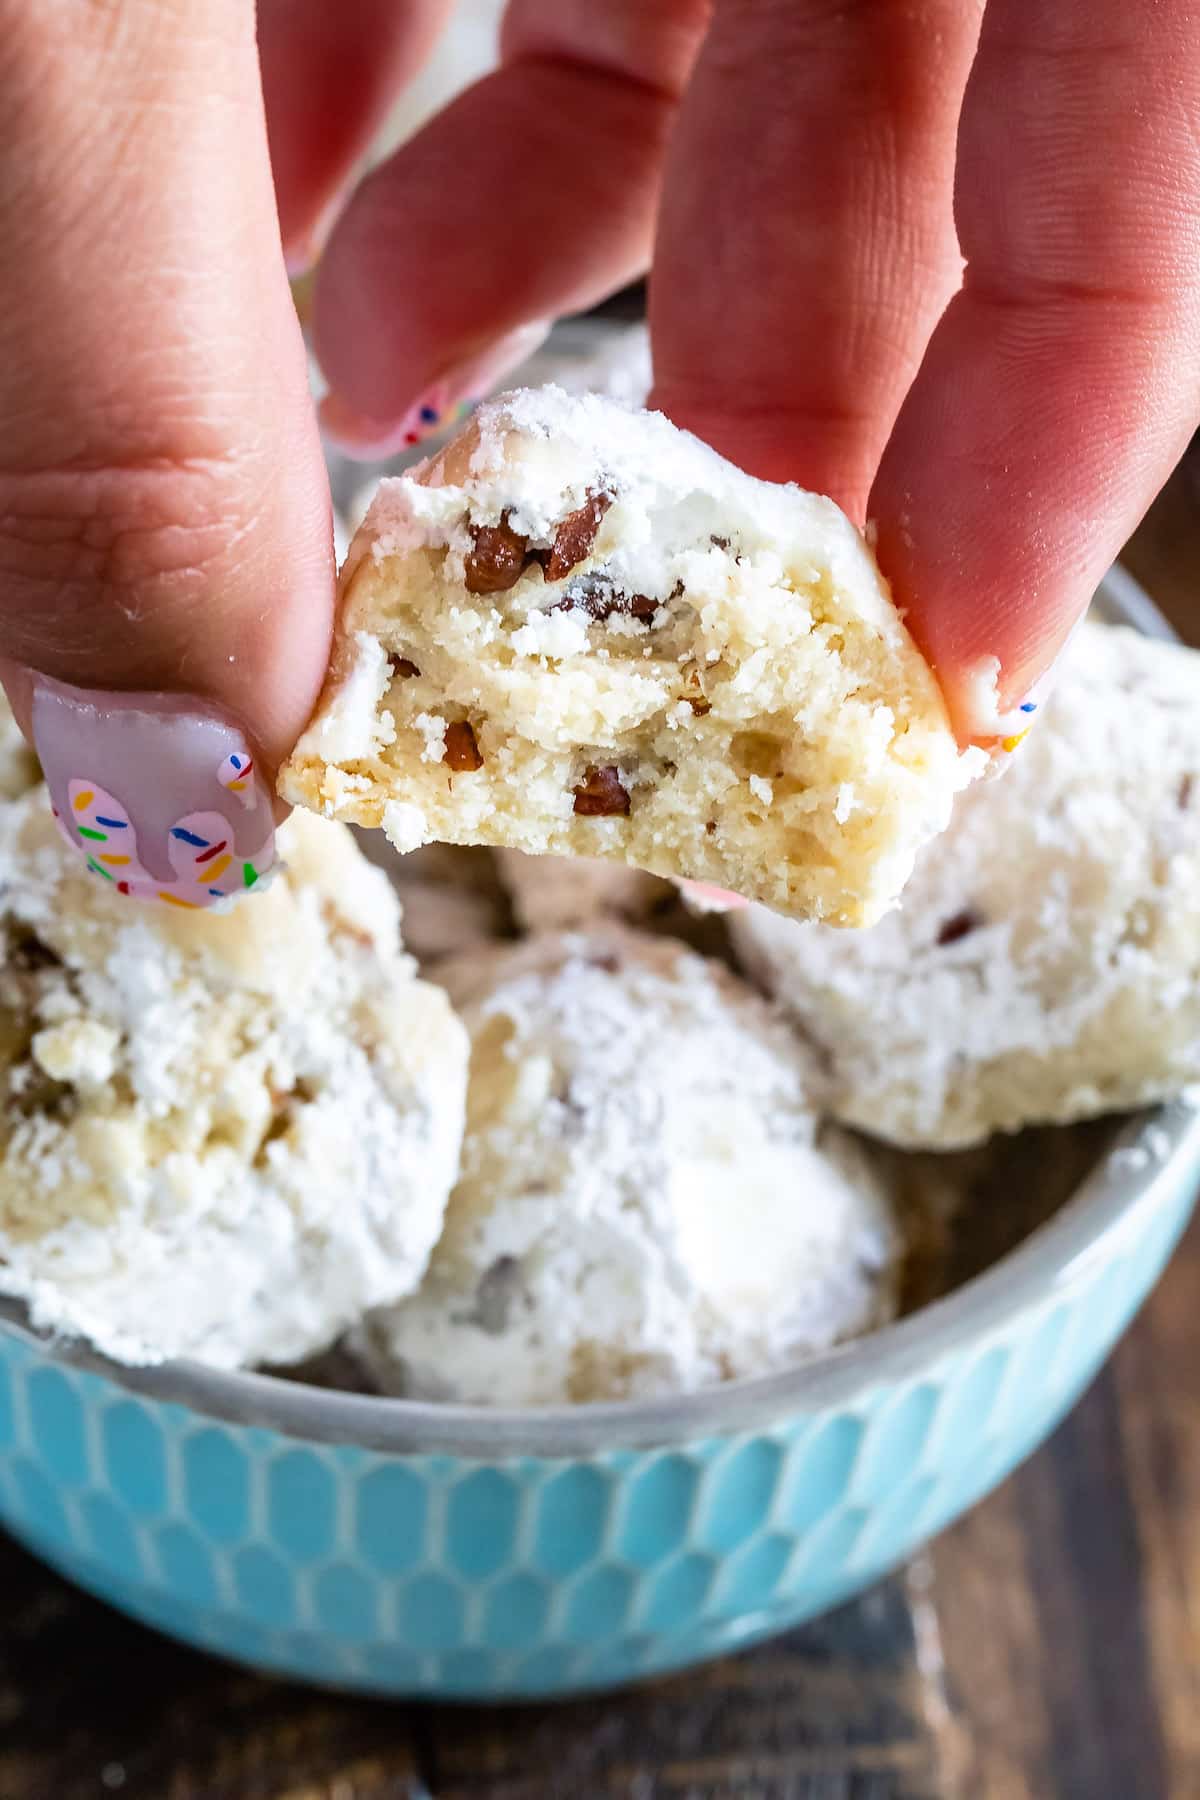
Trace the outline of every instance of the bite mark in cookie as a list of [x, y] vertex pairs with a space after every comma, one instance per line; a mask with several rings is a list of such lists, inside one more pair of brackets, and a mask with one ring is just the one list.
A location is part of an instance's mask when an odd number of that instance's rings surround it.
[[[540, 854], [604, 856], [652, 873], [735, 891], [798, 917], [862, 925], [894, 903], [920, 845], [945, 824], [954, 795], [985, 763], [982, 752], [959, 752], [934, 678], [911, 641], [863, 539], [829, 500], [749, 478], [661, 417], [550, 389], [518, 393], [481, 407], [463, 435], [434, 459], [381, 488], [346, 561], [332, 673], [317, 714], [282, 773], [284, 797], [354, 823], [383, 826], [400, 850], [430, 841], [494, 844]], [[480, 765], [459, 745], [461, 720], [472, 721]], [[388, 672], [388, 657], [403, 660], [404, 680]]]

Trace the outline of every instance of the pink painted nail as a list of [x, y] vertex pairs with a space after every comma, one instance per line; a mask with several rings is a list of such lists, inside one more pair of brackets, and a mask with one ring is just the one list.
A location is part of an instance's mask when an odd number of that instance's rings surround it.
[[349, 197], [350, 188], [342, 185], [327, 201], [311, 225], [306, 235], [290, 238], [283, 245], [285, 266], [289, 279], [296, 280], [312, 273], [320, 259]]
[[968, 670], [962, 684], [966, 703], [960, 702], [958, 712], [971, 741], [982, 745], [1001, 763], [1019, 747], [1037, 721], [1053, 690], [1083, 617], [1075, 621], [1049, 666], [1020, 700], [1006, 709], [1002, 707], [999, 696], [1001, 665], [997, 657], [984, 657]]
[[749, 904], [743, 897], [713, 885], [689, 880], [679, 880], [678, 885], [685, 902], [692, 911], [700, 913], [721, 913], [743, 909]]
[[318, 409], [325, 437], [337, 448], [358, 459], [385, 459], [446, 431], [471, 412], [476, 404], [532, 355], [548, 336], [553, 321], [541, 320], [522, 326], [437, 379], [417, 398], [399, 420], [372, 417], [351, 409], [337, 393], [328, 393]]
[[118, 693], [78, 688], [37, 675], [34, 680], [31, 718], [35, 745], [62, 835], [96, 877], [127, 897], [191, 909], [206, 908], [255, 888], [275, 862], [273, 797], [243, 730], [218, 707], [175, 695]]

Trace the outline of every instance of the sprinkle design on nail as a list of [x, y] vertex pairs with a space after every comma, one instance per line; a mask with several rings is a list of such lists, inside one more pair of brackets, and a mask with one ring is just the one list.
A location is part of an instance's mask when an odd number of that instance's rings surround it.
[[402, 424], [402, 439], [405, 447], [417, 446], [427, 438], [449, 429], [470, 415], [480, 402], [475, 398], [466, 398], [452, 405], [447, 404], [439, 393], [412, 408]]
[[224, 711], [207, 702], [181, 695], [116, 693], [82, 689], [36, 675], [31, 710], [33, 734], [60, 832], [94, 877], [123, 896], [189, 910], [217, 906], [262, 883], [275, 862], [273, 796], [241, 726]]
[[255, 763], [247, 750], [230, 754], [221, 765], [217, 778], [223, 788], [238, 796], [242, 806], [250, 810], [257, 804], [258, 796], [257, 790], [251, 779]]
[[163, 882], [146, 870], [139, 858], [136, 829], [121, 802], [94, 783], [75, 778], [68, 782], [69, 819], [54, 811], [61, 833], [72, 848], [84, 851], [87, 868], [95, 875], [113, 884], [118, 893], [135, 899], [157, 901], [180, 909], [199, 910], [233, 897], [255, 886], [274, 862], [274, 848], [271, 839], [252, 860], [237, 855], [227, 821], [217, 812], [199, 812], [185, 815], [170, 828], [167, 852], [175, 879]]

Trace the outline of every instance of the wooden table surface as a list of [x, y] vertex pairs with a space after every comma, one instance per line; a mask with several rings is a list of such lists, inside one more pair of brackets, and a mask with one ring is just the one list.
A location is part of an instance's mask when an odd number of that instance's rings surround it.
[[[77, 1593], [0, 1537], [0, 1800], [532, 1800], [1191, 1800], [1200, 1794], [1200, 1216], [1155, 1294], [1082, 1402], [1035, 1457], [905, 1571], [834, 1614], [760, 1649], [629, 1693], [551, 1708], [455, 1709], [340, 1699], [244, 1674], [160, 1640]], [[1126, 562], [1187, 635], [1200, 643], [1200, 455], [1193, 451], [1130, 546]]]

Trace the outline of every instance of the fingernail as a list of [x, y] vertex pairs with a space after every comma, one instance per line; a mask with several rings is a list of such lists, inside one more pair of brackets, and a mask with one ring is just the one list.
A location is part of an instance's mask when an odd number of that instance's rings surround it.
[[721, 913], [744, 909], [749, 903], [741, 896], [710, 884], [687, 880], [679, 880], [678, 885], [685, 902], [694, 913]]
[[256, 887], [275, 861], [273, 796], [244, 731], [220, 708], [175, 695], [114, 693], [80, 688], [34, 675], [31, 715], [34, 740], [62, 836], [96, 877], [127, 897], [191, 909], [206, 908]]
[[323, 434], [337, 448], [354, 458], [382, 460], [446, 431], [471, 412], [476, 404], [541, 347], [554, 321], [540, 320], [519, 328], [444, 374], [431, 384], [398, 420], [367, 416], [348, 406], [336, 393], [328, 393], [318, 411]]
[[997, 657], [984, 658], [966, 672], [958, 712], [968, 739], [986, 749], [1001, 762], [1019, 748], [1037, 721], [1056, 684], [1065, 657], [1078, 628], [1077, 620], [1047, 668], [1016, 704], [1003, 708], [999, 697], [1001, 665]]
[[294, 280], [311, 274], [323, 253], [346, 202], [350, 189], [340, 186], [327, 201], [305, 234], [289, 238], [283, 245], [285, 266], [289, 279]]
[[320, 254], [320, 245], [315, 235], [295, 241], [284, 247], [284, 261], [286, 273], [294, 291], [296, 284], [311, 280]]
[[293, 271], [289, 268], [288, 273], [291, 296], [300, 326], [306, 330], [311, 321], [312, 303], [315, 283], [313, 273], [301, 270]]

